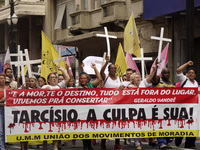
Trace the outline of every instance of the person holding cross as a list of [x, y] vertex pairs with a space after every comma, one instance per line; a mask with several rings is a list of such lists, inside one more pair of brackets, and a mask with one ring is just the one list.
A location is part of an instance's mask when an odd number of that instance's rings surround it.
[[[162, 69], [161, 73], [161, 77], [160, 77], [155, 74], [153, 78], [152, 83], [153, 87], [158, 88], [173, 88], [175, 87], [174, 84], [173, 84], [169, 81], [170, 75], [170, 71], [169, 69], [165, 67], [165, 68]], [[168, 144], [171, 138], [161, 137], [162, 138], [157, 138], [159, 148], [162, 149], [170, 148], [172, 147]], [[158, 64], [158, 62], [155, 63]], [[157, 73], [157, 70], [156, 71]]]
[[[110, 64], [108, 67], [108, 70], [109, 74], [107, 75], [105, 75], [104, 71], [110, 60], [110, 57], [108, 56], [106, 56], [106, 63], [104, 65], [101, 69], [100, 73], [103, 80], [103, 88], [118, 88], [122, 89], [124, 88], [122, 79], [116, 76], [116, 66], [114, 64]], [[123, 149], [120, 144], [120, 139], [115, 139], [115, 145], [114, 149], [117, 150], [123, 150]], [[102, 139], [101, 142], [101, 149], [104, 150], [106, 149], [106, 139]]]

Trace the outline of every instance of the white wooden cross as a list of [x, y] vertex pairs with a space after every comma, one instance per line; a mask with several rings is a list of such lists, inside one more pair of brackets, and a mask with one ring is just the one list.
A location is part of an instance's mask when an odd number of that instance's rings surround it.
[[[26, 86], [25, 77], [24, 68], [24, 64], [21, 64], [22, 78], [22, 84], [25, 84]], [[20, 54], [19, 61], [20, 59], [22, 63], [23, 61], [23, 55], [22, 51], [19, 51], [19, 56]], [[19, 64], [18, 66], [20, 66]]]
[[[14, 54], [20, 57], [21, 58], [17, 61], [14, 61], [10, 63], [11, 65], [20, 66], [21, 66], [22, 74], [22, 76], [25, 76], [23, 72], [24, 72], [24, 66], [27, 65], [28, 71], [28, 76], [31, 77], [32, 75], [31, 65], [34, 64], [39, 64], [41, 63], [41, 59], [34, 60], [30, 60], [29, 58], [28, 51], [29, 50], [25, 49], [25, 53], [23, 55], [22, 51], [19, 51], [19, 54]], [[23, 56], [27, 57], [26, 58], [26, 60], [23, 59]], [[23, 65], [23, 69], [22, 67]]]
[[141, 62], [142, 76], [142, 80], [146, 79], [145, 78], [145, 67], [144, 63], [145, 65], [145, 60], [152, 60], [152, 57], [144, 57], [143, 48], [141, 48], [141, 57], [137, 57], [132, 59], [135, 60], [140, 60]]
[[107, 47], [107, 54], [110, 58], [110, 43], [109, 38], [117, 39], [117, 37], [116, 36], [112, 36], [108, 35], [107, 27], [104, 27], [105, 32], [105, 36], [104, 34], [96, 34], [96, 36], [101, 37], [106, 37]]
[[12, 62], [11, 60], [10, 64], [13, 65], [17, 66], [18, 68], [18, 73], [20, 73], [20, 68], [21, 66], [22, 74], [22, 84], [25, 84], [25, 79], [24, 68], [24, 64], [22, 63], [23, 61], [23, 55], [22, 50], [21, 52], [18, 48], [18, 53], [16, 54], [12, 54], [12, 56], [17, 56], [18, 57], [18, 61], [17, 61]]
[[[64, 58], [62, 58], [61, 55], [61, 48], [59, 48], [59, 58], [55, 60], [53, 60], [54, 64], [56, 62], [58, 62], [58, 66], [60, 66], [60, 62], [66, 59]], [[57, 71], [57, 77], [59, 72], [60, 71]]]
[[101, 64], [101, 69], [105, 63], [106, 52], [105, 51], [103, 57], [102, 61], [100, 61], [96, 60], [95, 63]]
[[161, 29], [160, 36], [160, 37], [151, 36], [151, 39], [158, 40], [159, 40], [159, 44], [158, 53], [158, 62], [160, 62], [161, 53], [162, 49], [162, 42], [164, 41], [171, 42], [171, 39], [165, 38], [163, 38], [164, 30], [163, 26]]
[[[21, 58], [20, 54], [22, 54], [22, 56], [26, 56], [24, 55], [26, 54], [20, 53], [20, 45], [18, 45], [18, 52], [16, 53], [10, 53], [10, 57], [17, 57], [17, 59], [19, 62]], [[20, 66], [15, 65], [17, 68], [18, 78], [20, 75]]]

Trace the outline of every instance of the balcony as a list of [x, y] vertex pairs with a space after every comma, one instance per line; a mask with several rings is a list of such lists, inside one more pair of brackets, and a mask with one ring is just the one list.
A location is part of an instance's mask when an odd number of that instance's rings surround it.
[[106, 24], [111, 22], [120, 21], [124, 21], [126, 20], [128, 16], [127, 17], [126, 5], [125, 0], [112, 0], [114, 1], [110, 1], [101, 5], [102, 11], [103, 9], [102, 14], [103, 12], [102, 17], [102, 21], [101, 19], [100, 24]]
[[128, 18], [127, 13], [126, 3], [125, 0], [112, 0], [108, 1], [108, 0], [103, 4], [101, 4], [99, 8], [93, 10], [85, 11], [80, 11], [70, 14], [71, 20], [70, 32], [74, 34], [80, 34], [89, 32], [92, 29], [100, 27], [102, 25], [113, 23], [121, 28], [121, 26], [124, 26], [124, 22], [126, 22]]
[[84, 33], [89, 31], [89, 29], [95, 28], [100, 26], [99, 23], [101, 19], [101, 8], [98, 8], [98, 9], [87, 11], [80, 11], [70, 14], [71, 19], [71, 23], [70, 32], [80, 32]]
[[[16, 15], [20, 18], [20, 17], [28, 15], [33, 15], [44, 16], [45, 14], [45, 3], [42, 1], [33, 2], [33, 1], [28, 2], [26, 1], [16, 1], [15, 6], [15, 11]], [[0, 23], [2, 22], [6, 22], [8, 15], [9, 17], [10, 11], [10, 5], [7, 5], [1, 8], [0, 9]]]
[[90, 15], [88, 11], [81, 11], [77, 12], [70, 14], [71, 18], [71, 25], [72, 25], [70, 29], [70, 32], [76, 32], [80, 30], [81, 29], [85, 30], [89, 29], [90, 21], [91, 23], [90, 19]]

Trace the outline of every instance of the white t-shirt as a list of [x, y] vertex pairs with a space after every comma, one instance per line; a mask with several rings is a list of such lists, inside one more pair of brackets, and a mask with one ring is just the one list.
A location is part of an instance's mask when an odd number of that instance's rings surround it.
[[[147, 79], [145, 79], [141, 81], [138, 87], [142, 88], [149, 87], [151, 85], [145, 80]], [[130, 88], [132, 88], [136, 87], [132, 84], [127, 86]]]
[[113, 80], [107, 75], [104, 81], [105, 83], [103, 87], [106, 88], [119, 88], [122, 84], [123, 86], [123, 82], [122, 81], [118, 76], [116, 80]]
[[183, 84], [186, 79], [188, 79], [183, 87], [198, 87], [198, 84], [196, 80], [194, 80], [194, 83], [191, 82], [188, 77], [186, 77], [182, 72], [181, 74], [177, 74], [177, 77], [180, 82], [181, 86]]
[[63, 80], [63, 81], [54, 86], [48, 85], [46, 85], [42, 86], [42, 89], [44, 89], [48, 87], [51, 89], [56, 89], [65, 88], [66, 87], [65, 84], [65, 80]]
[[126, 88], [130, 83], [130, 81], [123, 81], [123, 84]]

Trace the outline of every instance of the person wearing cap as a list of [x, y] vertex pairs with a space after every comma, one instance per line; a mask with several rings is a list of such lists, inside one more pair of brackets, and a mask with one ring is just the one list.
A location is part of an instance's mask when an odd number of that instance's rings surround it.
[[5, 85], [9, 90], [10, 87], [10, 78], [6, 76]]

